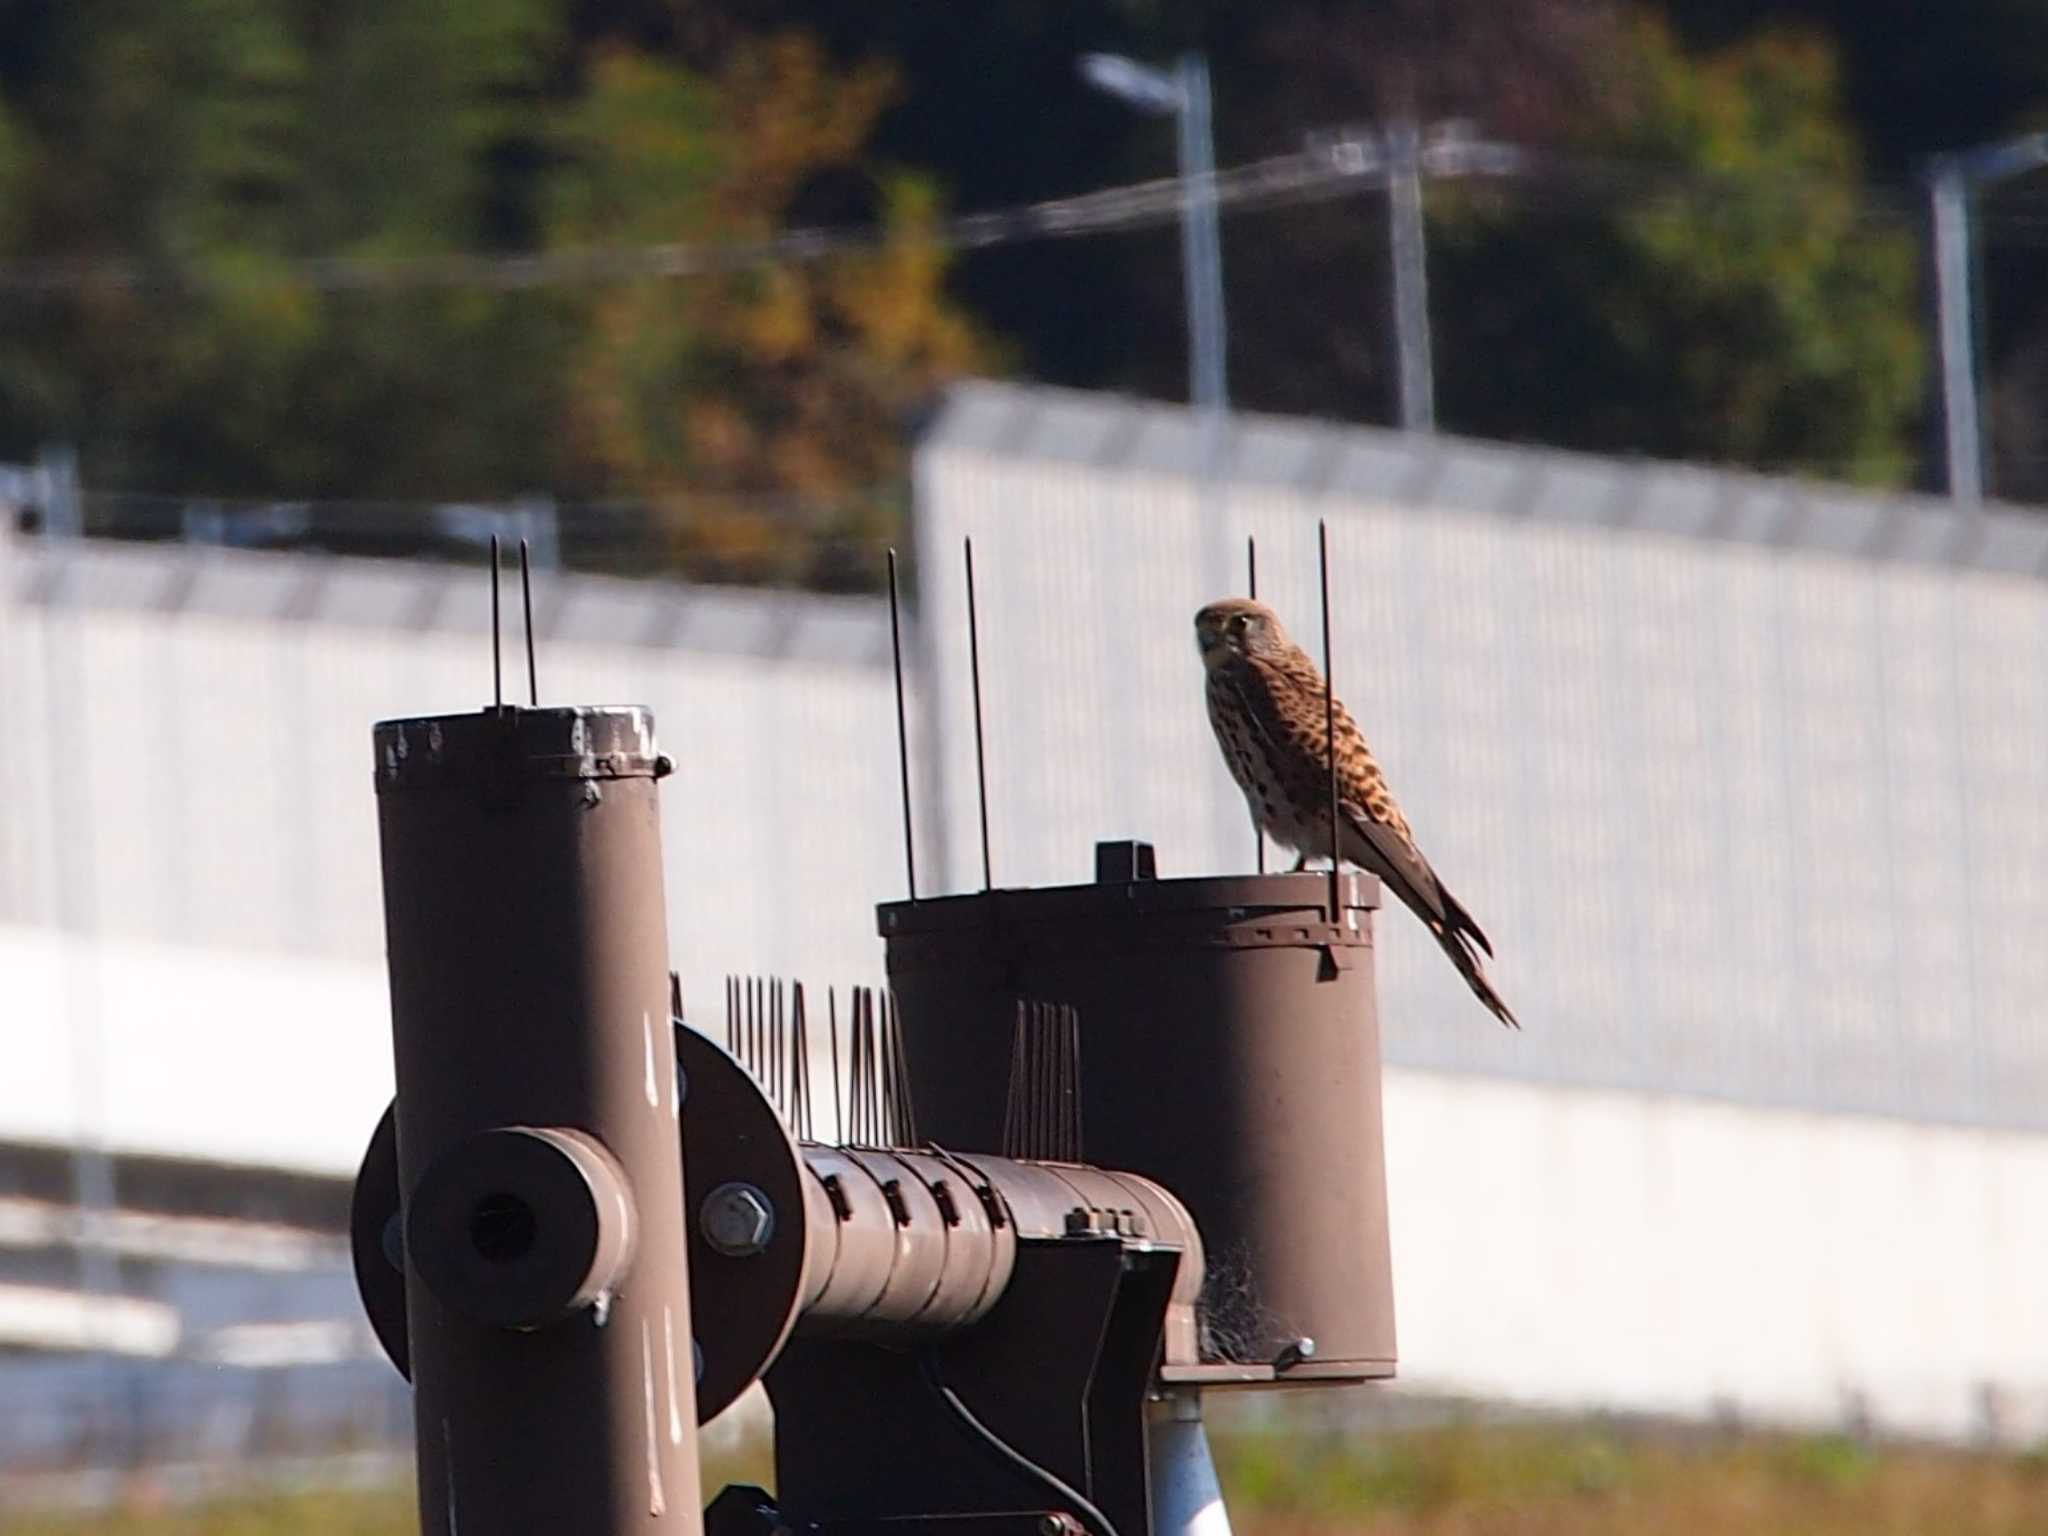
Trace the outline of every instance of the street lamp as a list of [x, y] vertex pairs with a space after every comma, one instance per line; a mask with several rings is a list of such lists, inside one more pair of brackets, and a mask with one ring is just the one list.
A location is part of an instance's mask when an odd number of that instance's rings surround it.
[[1184, 286], [1190, 344], [1189, 395], [1202, 420], [1202, 479], [1213, 482], [1220, 468], [1226, 398], [1224, 312], [1208, 67], [1203, 56], [1193, 53], [1182, 56], [1170, 73], [1118, 55], [1091, 52], [1079, 59], [1079, 73], [1088, 84], [1149, 115], [1176, 117], [1181, 207]]
[[1983, 494], [1984, 464], [1972, 311], [1969, 200], [1974, 189], [2048, 164], [2048, 133], [2039, 133], [2010, 141], [1934, 157], [1927, 166], [1932, 206], [1948, 491], [1955, 502], [1969, 507], [1980, 503]]

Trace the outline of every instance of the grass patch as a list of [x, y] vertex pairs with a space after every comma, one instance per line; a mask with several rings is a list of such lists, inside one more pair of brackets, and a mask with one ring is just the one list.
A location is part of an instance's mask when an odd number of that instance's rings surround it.
[[2048, 1460], [2038, 1455], [1984, 1455], [1927, 1448], [1874, 1446], [1842, 1437], [1739, 1436], [1630, 1429], [1584, 1424], [1464, 1425], [1370, 1436], [1331, 1433], [1238, 1433], [1216, 1437], [1219, 1474], [1238, 1529], [1248, 1536], [1334, 1536], [1336, 1532], [1415, 1536], [1631, 1536], [1680, 1531], [1696, 1536], [2015, 1536], [2048, 1531]]
[[[1585, 1421], [1562, 1424], [1466, 1425], [1370, 1434], [1326, 1430], [1222, 1431], [1215, 1436], [1219, 1470], [1238, 1536], [1639, 1536], [1675, 1532], [1706, 1536], [2031, 1536], [2048, 1529], [2048, 1455], [1997, 1455], [1870, 1445], [1839, 1437], [1734, 1436], [1631, 1429]], [[404, 1491], [247, 1499], [187, 1508], [139, 1508], [97, 1515], [9, 1514], [0, 1484], [0, 1534], [27, 1536], [415, 1536], [411, 1495]], [[712, 1459], [703, 1479], [710, 1494], [728, 1482], [771, 1483], [764, 1444]]]

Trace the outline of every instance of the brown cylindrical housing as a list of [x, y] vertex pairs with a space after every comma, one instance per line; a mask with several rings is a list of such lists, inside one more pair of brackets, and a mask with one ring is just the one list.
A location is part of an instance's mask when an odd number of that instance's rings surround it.
[[[797, 1144], [753, 1078], [722, 1048], [694, 1030], [678, 1029], [676, 1047], [685, 1089], [684, 1156], [693, 1294], [704, 1331], [698, 1405], [704, 1419], [724, 1409], [775, 1360], [791, 1336], [878, 1341], [900, 1347], [969, 1329], [986, 1317], [1011, 1285], [1021, 1243], [1111, 1237], [1181, 1255], [1167, 1312], [1165, 1362], [1172, 1367], [1196, 1363], [1195, 1304], [1202, 1278], [1202, 1241], [1189, 1212], [1172, 1194], [1142, 1177], [1092, 1168], [925, 1150]], [[380, 1204], [358, 1197], [357, 1268], [374, 1276]], [[717, 1217], [738, 1192], [763, 1219], [718, 1241]], [[396, 1358], [401, 1342], [380, 1328]]]
[[378, 724], [375, 748], [397, 1083], [397, 1174], [404, 1201], [406, 1338], [415, 1397], [421, 1522], [431, 1536], [547, 1531], [697, 1533], [701, 1528], [693, 1363], [656, 783], [669, 765], [657, 756], [644, 709], [503, 710]]
[[1166, 1373], [1175, 1380], [1244, 1380], [1278, 1360], [1283, 1380], [1391, 1376], [1395, 1354], [1371, 921], [1379, 890], [1371, 876], [1345, 875], [1334, 916], [1326, 873], [1166, 880], [1149, 879], [1149, 849], [1120, 845], [1095, 885], [988, 893], [885, 905], [878, 910], [921, 1130], [947, 1148], [1000, 1151], [1019, 1002], [1075, 1006], [1080, 1014], [1082, 1140], [1086, 1161], [1156, 1178], [1191, 1209], [1206, 1249], [1203, 1367]]

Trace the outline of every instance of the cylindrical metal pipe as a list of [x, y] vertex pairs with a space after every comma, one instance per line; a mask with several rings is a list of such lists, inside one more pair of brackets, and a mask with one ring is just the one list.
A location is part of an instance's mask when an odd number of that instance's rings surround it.
[[405, 1202], [406, 1322], [415, 1398], [420, 1515], [429, 1536], [534, 1531], [698, 1533], [701, 1523], [683, 1192], [655, 780], [665, 772], [644, 709], [516, 709], [379, 724], [376, 765], [397, 1081], [398, 1186]]
[[922, 1128], [945, 1146], [983, 1151], [1002, 1147], [1019, 1001], [1078, 1008], [1085, 1158], [1158, 1181], [1186, 1202], [1201, 1230], [1210, 1285], [1204, 1308], [1206, 1361], [1277, 1369], [1289, 1382], [1392, 1376], [1395, 1346], [1370, 916], [1379, 892], [1369, 876], [1343, 875], [1334, 912], [1325, 875], [1277, 875], [1192, 879], [1106, 878], [1087, 886], [1004, 891], [881, 906], [889, 978], [900, 1003], [909, 1076]]

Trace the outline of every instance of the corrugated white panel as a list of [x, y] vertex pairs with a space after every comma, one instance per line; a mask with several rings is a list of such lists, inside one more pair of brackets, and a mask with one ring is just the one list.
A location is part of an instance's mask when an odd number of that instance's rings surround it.
[[[290, 568], [304, 618], [245, 603], [160, 607], [109, 592], [177, 588], [165, 573], [188, 567], [204, 577], [215, 554], [84, 547], [73, 602], [6, 605], [0, 684], [8, 711], [7, 800], [0, 805], [1, 919], [219, 955], [222, 966], [269, 954], [378, 964], [384, 947], [369, 728], [379, 718], [473, 709], [491, 697], [490, 651], [468, 573], [430, 568], [366, 573], [344, 563], [285, 556], [229, 557]], [[880, 602], [749, 593], [691, 595], [687, 645], [649, 646], [636, 631], [605, 643], [593, 606], [619, 583], [559, 577], [578, 638], [539, 642], [542, 700], [648, 704], [679, 771], [662, 795], [672, 944], [693, 1019], [718, 1032], [727, 972], [772, 972], [840, 986], [880, 979], [873, 904], [903, 894], [886, 612]], [[351, 594], [366, 587], [408, 594], [401, 622], [365, 623]], [[524, 654], [507, 646], [506, 696], [524, 695]], [[199, 599], [234, 582], [185, 583]]]
[[972, 432], [941, 428], [921, 453], [919, 529], [949, 883], [979, 881], [959, 541], [977, 542], [993, 844], [999, 884], [1082, 879], [1095, 838], [1148, 836], [1171, 873], [1250, 868], [1254, 845], [1207, 728], [1189, 621], [1201, 601], [1243, 588], [1244, 537], [1258, 537], [1261, 591], [1317, 659], [1316, 522], [1329, 521], [1338, 687], [1374, 744], [1432, 862], [1497, 941], [1499, 983], [1531, 1027], [1518, 1037], [1494, 1030], [1418, 925], [1397, 907], [1383, 916], [1379, 980], [1391, 1060], [1414, 1065], [1922, 1118], [2048, 1127], [2048, 1031], [2040, 1030], [2048, 847], [2048, 584], [1963, 561], [1963, 538], [1885, 556], [1885, 531], [1944, 510], [1832, 493], [1822, 503], [1781, 482], [1709, 476], [1710, 501], [1757, 515], [1698, 535], [1639, 528], [1630, 496], [1662, 482], [1449, 446], [1429, 460], [1373, 449], [1326, 494], [1307, 475], [1318, 458], [1276, 424], [1245, 427], [1257, 464], [1296, 463], [1301, 483], [1225, 484], [1213, 501], [1158, 453], [1118, 453], [1113, 432], [1088, 456], [1035, 457], [1037, 393], [977, 389]]

